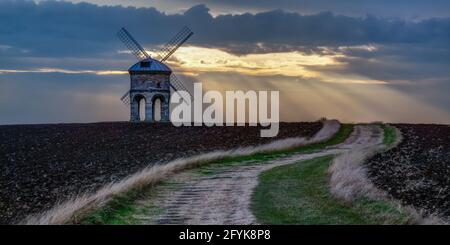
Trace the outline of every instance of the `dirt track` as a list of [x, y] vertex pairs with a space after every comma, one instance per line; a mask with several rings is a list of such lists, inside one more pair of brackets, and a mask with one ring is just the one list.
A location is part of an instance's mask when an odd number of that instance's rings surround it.
[[152, 204], [164, 210], [160, 215], [137, 215], [132, 218], [143, 224], [253, 224], [257, 223], [250, 209], [250, 202], [252, 193], [258, 182], [258, 176], [262, 172], [275, 167], [330, 154], [338, 154], [353, 149], [371, 147], [382, 143], [383, 133], [380, 127], [372, 125], [366, 126], [356, 126], [351, 136], [342, 144], [312, 154], [299, 154], [274, 160], [241, 166], [217, 169], [209, 169], [215, 173], [204, 176], [200, 176], [193, 171], [182, 173], [169, 180], [173, 185], [156, 188], [156, 196], [138, 201], [143, 205]]

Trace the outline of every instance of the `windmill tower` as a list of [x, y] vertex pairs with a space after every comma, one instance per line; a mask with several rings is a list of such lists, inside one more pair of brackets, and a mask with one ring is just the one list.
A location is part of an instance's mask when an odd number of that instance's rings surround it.
[[[181, 81], [175, 75], [169, 67], [164, 62], [184, 43], [194, 34], [188, 27], [183, 27], [181, 31], [172, 38], [163, 48], [159, 54], [159, 59], [152, 58], [136, 40], [131, 35], [124, 27], [119, 30], [118, 36], [126, 46], [137, 58], [138, 62], [129, 68], [130, 80], [130, 89], [121, 98], [122, 102], [130, 107], [130, 122], [144, 121], [149, 122], [165, 122], [169, 121], [169, 114], [170, 92], [172, 88], [174, 91], [183, 90], [189, 92]], [[143, 105], [145, 108], [145, 120], [141, 117], [140, 112]]]

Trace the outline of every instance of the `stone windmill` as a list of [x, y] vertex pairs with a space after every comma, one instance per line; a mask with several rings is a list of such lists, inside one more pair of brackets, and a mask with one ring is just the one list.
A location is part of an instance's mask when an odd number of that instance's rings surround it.
[[[128, 106], [130, 106], [130, 121], [134, 122], [138, 121], [155, 122], [159, 121], [164, 122], [169, 121], [169, 114], [170, 92], [171, 87], [174, 91], [183, 90], [189, 92], [181, 81], [174, 75], [172, 71], [164, 62], [184, 43], [194, 34], [188, 27], [183, 27], [181, 31], [172, 38], [163, 48], [159, 54], [160, 58], [156, 59], [152, 58], [136, 40], [131, 35], [125, 28], [121, 28], [118, 33], [119, 38], [131, 52], [138, 58], [138, 62], [129, 68], [130, 80], [130, 89], [120, 99]], [[141, 118], [140, 112], [143, 106], [145, 106], [145, 119]]]

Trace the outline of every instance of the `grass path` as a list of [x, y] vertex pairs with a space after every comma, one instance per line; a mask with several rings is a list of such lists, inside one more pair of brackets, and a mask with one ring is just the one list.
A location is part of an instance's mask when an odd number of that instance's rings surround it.
[[[382, 130], [377, 126], [371, 125], [363, 126], [357, 126], [348, 139], [344, 131], [350, 129], [344, 127], [329, 143], [345, 142], [337, 145], [326, 147], [326, 144], [306, 147], [293, 151], [274, 154], [262, 154], [235, 160], [227, 160], [198, 169], [181, 173], [168, 180], [165, 185], [159, 186], [148, 191], [139, 190], [139, 195], [132, 198], [126, 197], [122, 200], [118, 199], [110, 205], [90, 215], [83, 223], [120, 224], [253, 224], [258, 222], [250, 209], [253, 190], [258, 185], [258, 176], [263, 172], [278, 166], [293, 164], [300, 161], [333, 154], [338, 154], [354, 148], [379, 144], [382, 140]], [[319, 150], [321, 146], [326, 148], [323, 150]]]
[[324, 156], [285, 166], [276, 167], [261, 174], [259, 183], [254, 192], [252, 199], [252, 210], [259, 223], [266, 224], [311, 224], [318, 225], [331, 224], [335, 225], [340, 224], [383, 224], [388, 220], [390, 224], [404, 224], [408, 219], [407, 214], [400, 211], [390, 203], [382, 201], [373, 201], [365, 199], [356, 200], [351, 204], [347, 204], [333, 197], [328, 186], [328, 180], [327, 171], [332, 162], [333, 156]]

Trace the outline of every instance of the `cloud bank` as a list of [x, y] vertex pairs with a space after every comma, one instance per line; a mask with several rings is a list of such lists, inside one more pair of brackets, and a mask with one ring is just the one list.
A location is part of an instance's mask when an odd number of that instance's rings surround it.
[[152, 8], [144, 8], [100, 6], [85, 3], [75, 4], [64, 2], [42, 2], [38, 4], [30, 1], [11, 1], [7, 0], [0, 3], [0, 22], [9, 24], [0, 26], [2, 51], [25, 55], [60, 56], [86, 56], [107, 53], [121, 47], [114, 35], [120, 27], [125, 26], [144, 44], [149, 46], [162, 44], [184, 25], [190, 26], [197, 33], [192, 40], [193, 44], [225, 48], [234, 53], [250, 53], [294, 50], [301, 46], [309, 47], [354, 45], [371, 43], [386, 44], [417, 44], [428, 43], [447, 44], [450, 40], [450, 19], [428, 19], [415, 22], [398, 19], [387, 19], [373, 16], [359, 17], [349, 17], [326, 12], [310, 15], [302, 15], [298, 13], [278, 10], [254, 14], [224, 15], [213, 17], [205, 5], [197, 5], [180, 14], [169, 15]]

